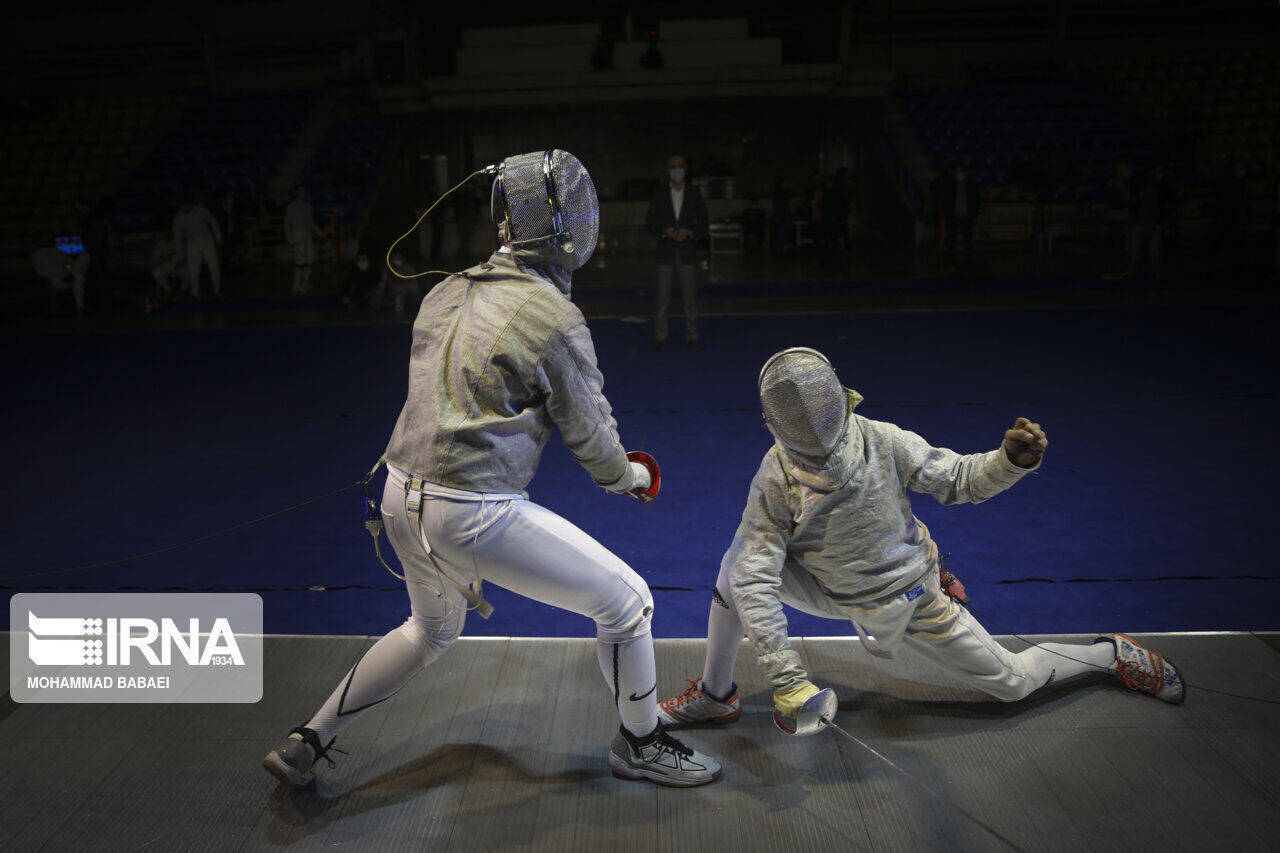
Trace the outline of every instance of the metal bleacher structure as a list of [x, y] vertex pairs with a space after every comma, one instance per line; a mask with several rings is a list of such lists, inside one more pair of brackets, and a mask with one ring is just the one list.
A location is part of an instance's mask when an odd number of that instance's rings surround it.
[[[962, 73], [924, 81], [930, 84], [898, 88], [886, 109], [886, 127], [899, 148], [922, 195], [930, 200], [925, 212], [927, 227], [939, 228], [928, 188], [934, 176], [949, 167], [962, 167], [980, 186], [983, 200], [974, 239], [991, 242], [1029, 241], [1047, 232], [1057, 236], [1089, 234], [1100, 228], [1103, 188], [1116, 161], [1124, 158], [1142, 166], [1151, 162], [1155, 142], [1146, 123], [1108, 87], [1088, 73], [1057, 63], [970, 64]], [[1033, 184], [1026, 176], [1037, 174]]]
[[5, 157], [0, 159], [0, 210], [4, 218], [0, 250], [7, 262], [16, 257], [22, 265], [40, 231], [55, 231], [74, 217], [74, 203], [78, 198], [97, 199], [107, 190], [120, 184], [157, 138], [159, 130], [174, 121], [188, 100], [183, 94], [68, 98], [36, 114], [9, 118], [3, 131]]
[[1056, 238], [1088, 237], [1104, 231], [1104, 190], [1116, 162], [1125, 160], [1141, 172], [1160, 162], [1173, 168], [1180, 193], [1173, 224], [1179, 235], [1206, 235], [1215, 181], [1229, 164], [1239, 162], [1251, 171], [1248, 224], [1255, 232], [1270, 225], [1269, 177], [1280, 137], [1280, 87], [1275, 54], [1248, 51], [1243, 54], [1188, 56], [1169, 60], [1107, 59], [1086, 63], [971, 63], [961, 71], [915, 78], [911, 84], [899, 84], [885, 103], [884, 130], [904, 168], [897, 177], [922, 219], [922, 239], [938, 236], [940, 227], [929, 188], [934, 177], [948, 167], [963, 167], [982, 189], [983, 202], [974, 239], [987, 242], [1037, 241], [1041, 249], [1051, 251]]
[[154, 95], [78, 97], [62, 100], [39, 116], [12, 120], [3, 131], [6, 156], [0, 164], [0, 193], [4, 199], [3, 256], [6, 269], [26, 269], [26, 258], [41, 234], [71, 232], [76, 224], [75, 200], [83, 198], [105, 206], [110, 216], [115, 267], [144, 267], [160, 234], [168, 230], [178, 200], [194, 192], [210, 209], [227, 192], [235, 195], [242, 209], [248, 261], [273, 262], [285, 255], [281, 224], [282, 205], [295, 183], [306, 183], [319, 219], [329, 226], [322, 253], [335, 259], [356, 240], [389, 161], [395, 138], [371, 104], [367, 90], [340, 79], [315, 88], [217, 95], [191, 91]]
[[1280, 58], [1275, 51], [1243, 50], [1232, 52], [1124, 61], [1100, 59], [1089, 66], [1098, 76], [1108, 81], [1151, 125], [1174, 140], [1183, 140], [1195, 156], [1190, 168], [1198, 180], [1184, 192], [1180, 211], [1184, 231], [1204, 233], [1212, 185], [1232, 164], [1242, 164], [1248, 170], [1249, 188], [1245, 221], [1248, 230], [1259, 231], [1270, 228], [1275, 204], [1274, 185], [1268, 181], [1280, 159]]
[[377, 117], [352, 106], [352, 87], [330, 84], [322, 88], [196, 97], [117, 192], [115, 226], [119, 244], [154, 241], [156, 233], [166, 229], [175, 201], [194, 190], [212, 206], [214, 198], [233, 192], [244, 209], [246, 259], [252, 262], [273, 262], [287, 255], [282, 226], [283, 203], [296, 183], [305, 184], [326, 233], [318, 250], [323, 258], [340, 259], [344, 244], [354, 243], [391, 153], [394, 136]]

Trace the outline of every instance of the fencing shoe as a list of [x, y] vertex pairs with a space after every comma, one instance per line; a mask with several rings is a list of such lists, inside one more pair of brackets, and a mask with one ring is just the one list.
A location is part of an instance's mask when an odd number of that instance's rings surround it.
[[1131, 690], [1147, 692], [1166, 702], [1181, 704], [1185, 698], [1185, 685], [1176, 667], [1162, 656], [1146, 649], [1126, 634], [1112, 634], [1099, 638], [1096, 642], [1112, 641], [1116, 648], [1116, 660], [1110, 670]]
[[666, 727], [675, 728], [707, 724], [727, 724], [736, 721], [741, 713], [741, 703], [736, 683], [732, 685], [728, 696], [722, 701], [703, 691], [701, 682], [685, 679], [689, 686], [682, 694], [660, 702], [658, 709], [659, 722]]
[[646, 779], [661, 785], [673, 787], [692, 787], [710, 783], [720, 776], [721, 768], [716, 760], [705, 754], [686, 746], [667, 733], [660, 723], [651, 734], [645, 737], [636, 737], [622, 726], [612, 744], [608, 756], [608, 762], [615, 777], [630, 779]]
[[305, 727], [299, 727], [292, 730], [287, 738], [283, 741], [263, 759], [262, 766], [280, 781], [296, 787], [305, 787], [314, 781], [313, 765], [323, 757], [332, 768], [335, 764], [328, 756], [328, 751], [343, 752], [334, 748], [332, 740], [328, 747], [323, 747], [314, 731]]

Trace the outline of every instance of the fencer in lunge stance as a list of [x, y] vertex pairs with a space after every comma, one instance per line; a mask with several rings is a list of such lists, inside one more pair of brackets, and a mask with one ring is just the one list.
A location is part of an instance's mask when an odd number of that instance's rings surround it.
[[292, 293], [296, 295], [306, 294], [311, 291], [310, 277], [315, 258], [315, 237], [322, 233], [315, 221], [314, 210], [307, 196], [305, 186], [299, 183], [294, 189], [294, 197], [286, 206], [284, 221], [284, 229], [287, 242], [294, 250], [294, 268], [292, 284]]
[[944, 505], [986, 501], [1038, 468], [1048, 442], [1040, 425], [1019, 417], [997, 450], [967, 455], [931, 446], [917, 434], [853, 413], [862, 396], [842, 386], [828, 359], [813, 349], [792, 347], [769, 358], [759, 376], [759, 392], [766, 424], [775, 439], [754, 477], [740, 524], [721, 565], [710, 610], [704, 674], [683, 693], [660, 703], [660, 715], [667, 726], [733, 722], [742, 712], [733, 670], [744, 628], [774, 691], [775, 718], [795, 718], [805, 702], [819, 693], [789, 641], [783, 604], [820, 617], [852, 621], [864, 648], [876, 656], [889, 657], [903, 644], [918, 651], [967, 683], [1003, 701], [1016, 701], [1048, 683], [1092, 672], [1112, 672], [1128, 686], [1178, 704], [1185, 688], [1176, 667], [1123, 634], [1106, 635], [1089, 644], [1042, 643], [1015, 655], [996, 642], [959, 601], [967, 602], [962, 586], [940, 564], [938, 549], [924, 524], [913, 515], [907, 490], [931, 495]]
[[632, 461], [621, 445], [583, 314], [570, 300], [571, 274], [593, 254], [598, 234], [598, 203], [589, 173], [571, 153], [555, 150], [508, 157], [498, 168], [491, 203], [502, 247], [485, 262], [440, 281], [423, 300], [413, 330], [408, 395], [385, 453], [388, 473], [382, 504], [383, 523], [405, 572], [412, 616], [368, 649], [307, 724], [295, 729], [262, 761], [266, 769], [293, 786], [311, 783], [313, 763], [324, 755], [341, 729], [366, 710], [387, 699], [448, 648], [461, 631], [467, 608], [486, 610], [480, 580], [586, 616], [596, 622], [598, 662], [623, 724], [606, 757], [614, 775], [685, 788], [710, 782], [720, 774], [719, 763], [666, 734], [658, 724], [654, 650], [650, 627], [654, 601], [644, 580], [624, 562], [574, 525], [529, 499], [524, 492], [554, 427], [596, 483], [610, 492], [650, 497], [656, 492], [650, 460]]

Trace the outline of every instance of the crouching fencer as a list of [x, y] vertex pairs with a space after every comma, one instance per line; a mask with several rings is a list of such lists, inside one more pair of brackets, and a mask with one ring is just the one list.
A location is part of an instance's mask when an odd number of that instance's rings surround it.
[[940, 564], [938, 548], [912, 511], [907, 490], [931, 495], [944, 505], [986, 501], [1038, 468], [1048, 442], [1040, 425], [1019, 417], [995, 451], [966, 455], [931, 446], [917, 434], [853, 413], [862, 396], [842, 386], [827, 358], [810, 348], [792, 348], [772, 356], [759, 374], [759, 392], [766, 424], [775, 439], [753, 479], [739, 527], [721, 565], [710, 610], [704, 674], [683, 693], [661, 703], [660, 716], [667, 727], [734, 722], [742, 711], [732, 668], [745, 630], [774, 691], [775, 718], [786, 732], [807, 700], [819, 693], [789, 642], [783, 604], [820, 617], [852, 621], [864, 649], [888, 659], [903, 645], [915, 649], [964, 682], [1004, 701], [1017, 701], [1046, 684], [1093, 672], [1110, 672], [1130, 687], [1179, 704], [1185, 689], [1176, 667], [1123, 634], [1106, 635], [1089, 644], [1042, 643], [1015, 655], [996, 642], [965, 607], [964, 588]]
[[584, 316], [570, 300], [572, 272], [586, 262], [596, 246], [599, 210], [589, 172], [568, 152], [553, 150], [506, 158], [497, 168], [491, 199], [501, 248], [486, 261], [441, 281], [423, 299], [413, 328], [408, 395], [384, 455], [388, 470], [381, 509], [382, 520], [407, 580], [411, 617], [372, 646], [344, 677], [318, 712], [267, 755], [262, 765], [286, 784], [301, 786], [313, 781], [313, 764], [325, 756], [340, 731], [367, 710], [390, 698], [459, 636], [468, 608], [487, 616], [481, 581], [488, 581], [529, 598], [590, 617], [595, 621], [599, 664], [622, 724], [606, 756], [614, 775], [682, 788], [709, 783], [720, 774], [720, 764], [665, 733], [658, 722], [654, 650], [650, 627], [654, 603], [645, 581], [627, 564], [570, 522], [528, 499], [523, 490], [533, 476], [542, 450], [554, 427], [596, 483], [610, 492], [651, 499], [657, 492], [657, 465], [645, 454], [627, 454], [621, 446]]

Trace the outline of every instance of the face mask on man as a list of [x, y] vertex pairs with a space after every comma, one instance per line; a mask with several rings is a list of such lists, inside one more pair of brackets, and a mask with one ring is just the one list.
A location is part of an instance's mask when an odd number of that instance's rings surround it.
[[676, 184], [682, 183], [686, 175], [686, 170], [683, 168], [673, 168], [668, 170], [669, 178], [671, 183]]
[[358, 260], [357, 263], [357, 268], [361, 271], [367, 271], [369, 268], [369, 262], [366, 260]]

